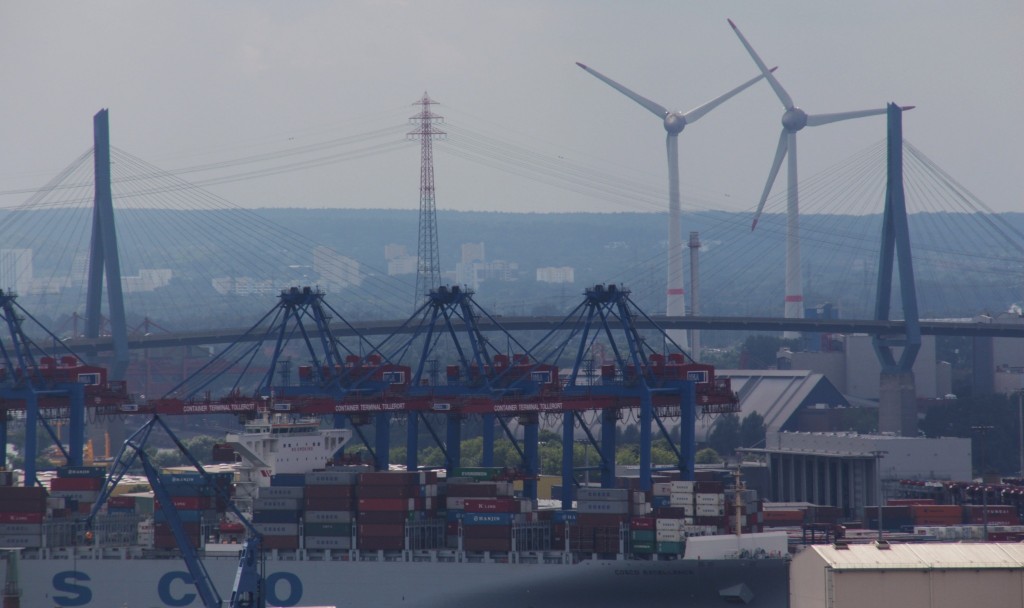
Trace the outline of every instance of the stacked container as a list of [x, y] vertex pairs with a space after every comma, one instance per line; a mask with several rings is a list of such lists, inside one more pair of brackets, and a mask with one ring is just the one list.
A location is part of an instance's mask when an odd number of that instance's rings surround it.
[[42, 547], [42, 524], [47, 505], [47, 497], [45, 489], [41, 487], [19, 487], [8, 485], [0, 487], [0, 547]]
[[570, 550], [583, 553], [620, 553], [621, 549], [620, 537], [623, 526], [630, 514], [629, 490], [625, 488], [580, 488], [576, 491], [578, 518], [576, 526], [569, 528]]
[[352, 548], [352, 523], [356, 505], [356, 484], [360, 473], [353, 471], [326, 471], [306, 473], [303, 524], [303, 545], [306, 549], [321, 550], [347, 550]]
[[253, 527], [263, 536], [262, 543], [264, 549], [294, 550], [299, 548], [299, 525], [303, 510], [305, 490], [305, 476], [300, 474], [283, 474], [273, 476], [269, 487], [260, 487], [253, 501]]
[[[225, 511], [230, 498], [232, 475], [228, 473], [211, 474], [189, 473], [179, 473], [160, 476], [160, 483], [168, 494], [182, 524], [186, 535], [196, 548], [200, 546], [204, 531], [204, 526], [213, 530]], [[154, 505], [154, 547], [160, 549], [170, 549], [177, 548], [177, 543], [170, 525], [164, 506], [155, 500]]]
[[406, 522], [420, 522], [436, 514], [437, 480], [436, 472], [370, 472], [361, 474], [357, 491], [357, 547], [361, 550], [406, 550]]
[[58, 469], [57, 476], [50, 481], [50, 496], [53, 500], [52, 504], [62, 504], [54, 510], [55, 517], [81, 515], [88, 515], [97, 499], [105, 481], [106, 471], [105, 467], [62, 467]]

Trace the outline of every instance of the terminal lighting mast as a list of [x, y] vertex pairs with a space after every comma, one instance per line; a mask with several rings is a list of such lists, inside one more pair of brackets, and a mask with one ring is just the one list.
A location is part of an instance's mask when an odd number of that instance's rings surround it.
[[418, 126], [407, 134], [409, 139], [421, 139], [421, 164], [418, 251], [416, 290], [414, 297], [414, 306], [419, 306], [426, 295], [440, 284], [440, 269], [438, 239], [437, 235], [432, 143], [433, 138], [442, 138], [447, 134], [434, 126], [433, 122], [443, 122], [443, 117], [432, 113], [429, 106], [437, 103], [429, 98], [426, 91], [420, 100], [412, 105], [422, 106], [420, 112], [410, 118], [410, 122]]

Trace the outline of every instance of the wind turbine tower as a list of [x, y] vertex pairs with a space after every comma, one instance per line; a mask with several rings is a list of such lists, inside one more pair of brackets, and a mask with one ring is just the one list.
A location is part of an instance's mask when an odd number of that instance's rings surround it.
[[[681, 227], [678, 146], [678, 136], [688, 124], [695, 122], [713, 109], [740, 92], [754, 84], [764, 76], [760, 75], [719, 96], [687, 112], [672, 111], [636, 93], [584, 64], [577, 62], [578, 66], [639, 104], [662, 120], [666, 134], [666, 145], [668, 165], [669, 193], [668, 255], [667, 274], [667, 316], [685, 316], [685, 295], [683, 277], [683, 247]], [[688, 347], [686, 330], [673, 330], [668, 332], [669, 337], [683, 348]]]
[[429, 98], [425, 91], [422, 98], [413, 104], [421, 106], [420, 112], [410, 118], [410, 122], [419, 126], [406, 134], [409, 139], [421, 139], [421, 166], [417, 273], [416, 278], [416, 291], [414, 297], [414, 308], [419, 306], [426, 295], [440, 284], [440, 273], [439, 250], [437, 231], [432, 146], [433, 139], [446, 137], [446, 133], [434, 126], [434, 122], [444, 122], [442, 117], [431, 112], [430, 106], [437, 103]]
[[[787, 176], [787, 227], [784, 318], [804, 318], [804, 303], [802, 285], [799, 232], [799, 212], [797, 158], [797, 133], [806, 126], [819, 126], [835, 122], [887, 113], [886, 107], [873, 109], [824, 114], [809, 114], [794, 104], [793, 100], [767, 67], [730, 18], [728, 22], [772, 88], [784, 107], [782, 118], [782, 127], [776, 152], [763, 192], [753, 219], [751, 230], [755, 229], [784, 158], [788, 155]], [[800, 335], [796, 332], [785, 332], [784, 337], [795, 338]], [[904, 106], [902, 110], [909, 110], [914, 106]]]

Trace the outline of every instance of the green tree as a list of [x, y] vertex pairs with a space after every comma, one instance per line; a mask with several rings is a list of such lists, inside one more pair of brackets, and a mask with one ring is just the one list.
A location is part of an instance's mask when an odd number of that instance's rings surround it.
[[734, 453], [736, 448], [740, 446], [740, 421], [738, 416], [734, 414], [724, 414], [717, 419], [713, 426], [707, 442], [709, 447], [713, 448], [718, 454], [730, 455]]
[[720, 464], [723, 460], [715, 450], [711, 448], [705, 448], [700, 450], [696, 453], [695, 462], [698, 464]]
[[758, 447], [764, 447], [764, 443], [766, 434], [766, 427], [763, 417], [756, 412], [750, 412], [742, 421], [740, 425], [739, 434], [740, 447], [745, 447], [749, 448]]

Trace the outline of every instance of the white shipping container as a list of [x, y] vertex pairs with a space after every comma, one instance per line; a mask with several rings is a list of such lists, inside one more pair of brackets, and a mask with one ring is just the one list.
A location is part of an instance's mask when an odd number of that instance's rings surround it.
[[581, 487], [576, 490], [576, 498], [580, 501], [615, 501], [617, 502], [629, 500], [629, 490], [620, 488], [595, 488]]
[[634, 505], [632, 513], [637, 516], [645, 516], [650, 514], [654, 511], [652, 507], [649, 503], [645, 503], [640, 505]]
[[723, 516], [725, 513], [723, 506], [707, 505], [697, 505], [695, 513], [696, 517], [708, 517]]
[[724, 494], [717, 494], [699, 493], [695, 495], [695, 501], [697, 505], [724, 505]]
[[61, 498], [68, 500], [74, 500], [80, 503], [91, 503], [96, 501], [99, 495], [99, 491], [95, 490], [56, 490], [50, 492], [50, 497]]
[[656, 521], [656, 530], [673, 530], [677, 531], [680, 530], [683, 523], [681, 519], [663, 518], [658, 518]]
[[652, 488], [652, 492], [653, 496], [670, 496], [672, 492], [671, 487], [671, 483], [667, 482], [653, 484]]
[[687, 481], [674, 481], [670, 482], [673, 493], [683, 492], [692, 493], [694, 492], [695, 485], [695, 481]]
[[682, 505], [687, 504], [693, 505], [695, 501], [693, 493], [678, 492], [674, 492], [669, 495], [671, 503]]
[[684, 533], [679, 530], [656, 530], [656, 542], [678, 542], [685, 539]]
[[33, 535], [30, 534], [26, 535], [0, 535], [0, 547], [7, 547], [14, 548], [18, 547], [29, 548], [37, 548], [42, 546], [42, 536], [38, 534]]
[[620, 514], [625, 514], [629, 513], [629, 503], [626, 501], [581, 501], [577, 503], [577, 509], [579, 513], [597, 513]]
[[695, 536], [705, 536], [717, 534], [717, 528], [713, 526], [684, 525], [681, 530], [686, 537]]
[[446, 500], [446, 505], [447, 509], [452, 510], [464, 510], [465, 506], [465, 498], [459, 497], [448, 497]]

